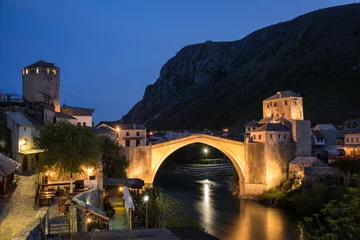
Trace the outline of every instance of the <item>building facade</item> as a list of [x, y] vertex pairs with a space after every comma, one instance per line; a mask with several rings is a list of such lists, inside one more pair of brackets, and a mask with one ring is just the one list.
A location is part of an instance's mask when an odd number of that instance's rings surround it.
[[92, 115], [95, 110], [90, 108], [86, 108], [69, 106], [64, 104], [61, 108], [61, 112], [64, 113], [69, 114], [77, 120], [74, 120], [74, 121], [76, 125], [91, 127], [93, 126], [93, 124]]
[[30, 102], [44, 102], [48, 104], [53, 104], [55, 108], [55, 111], [60, 112], [60, 68], [51, 63], [45, 62], [41, 60], [22, 69], [22, 94], [23, 98]]
[[13, 153], [11, 157], [21, 164], [21, 170], [26, 171], [34, 169], [36, 164], [42, 157], [43, 149], [37, 149], [35, 143], [34, 138], [38, 136], [41, 125], [28, 117], [25, 113], [21, 112], [6, 112], [7, 118], [7, 126], [12, 132], [11, 138], [12, 146], [11, 152]]
[[118, 140], [121, 146], [126, 147], [146, 146], [146, 129], [143, 125], [139, 124], [122, 124], [117, 128], [116, 129], [118, 133]]

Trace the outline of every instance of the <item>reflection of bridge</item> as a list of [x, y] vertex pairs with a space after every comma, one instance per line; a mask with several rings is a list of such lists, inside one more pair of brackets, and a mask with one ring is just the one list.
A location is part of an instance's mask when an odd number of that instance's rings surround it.
[[125, 148], [126, 154], [130, 164], [128, 171], [128, 177], [133, 178], [140, 178], [144, 180], [146, 184], [151, 185], [160, 166], [169, 155], [180, 148], [193, 143], [203, 143], [218, 149], [224, 153], [232, 162], [237, 172], [239, 177], [240, 195], [247, 195], [260, 194], [265, 190], [275, 186], [283, 179], [287, 177], [287, 164], [291, 157], [292, 144], [283, 144], [247, 143], [216, 137], [204, 134], [193, 135], [149, 146], [131, 147]]

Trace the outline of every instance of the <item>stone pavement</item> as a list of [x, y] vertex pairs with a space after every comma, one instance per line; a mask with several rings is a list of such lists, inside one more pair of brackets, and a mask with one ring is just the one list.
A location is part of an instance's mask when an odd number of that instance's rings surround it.
[[27, 229], [27, 226], [39, 221], [38, 217], [42, 217], [37, 213], [44, 212], [44, 209], [34, 210], [35, 199], [35, 186], [36, 174], [24, 174], [20, 175], [16, 175], [17, 182], [5, 196], [5, 199], [0, 199], [0, 240], [6, 240], [10, 239], [19, 233], [24, 231], [24, 229]]
[[110, 231], [120, 230], [124, 230], [128, 229], [126, 221], [125, 212], [125, 207], [124, 207], [122, 199], [117, 197], [110, 198], [110, 200], [111, 204], [115, 210], [115, 214], [113, 218], [110, 221], [109, 225]]

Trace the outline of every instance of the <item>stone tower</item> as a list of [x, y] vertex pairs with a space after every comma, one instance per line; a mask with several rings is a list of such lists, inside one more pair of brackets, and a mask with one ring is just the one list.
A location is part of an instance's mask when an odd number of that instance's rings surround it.
[[278, 92], [274, 95], [268, 98], [263, 101], [263, 118], [269, 121], [283, 122], [286, 126], [286, 120], [290, 123], [289, 127], [292, 133], [292, 139], [296, 144], [296, 156], [311, 156], [311, 144], [310, 133], [311, 129], [310, 125], [310, 121], [304, 120], [303, 107], [303, 103], [302, 98], [300, 95], [288, 90], [286, 91]]
[[22, 97], [31, 102], [44, 102], [49, 104], [53, 104], [56, 112], [60, 112], [60, 68], [56, 67], [53, 63], [48, 63], [43, 61], [39, 61], [26, 67], [22, 71]]

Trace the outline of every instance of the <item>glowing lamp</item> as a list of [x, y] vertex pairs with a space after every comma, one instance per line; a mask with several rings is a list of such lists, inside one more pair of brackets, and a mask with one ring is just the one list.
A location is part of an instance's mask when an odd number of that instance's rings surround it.
[[152, 136], [153, 134], [153, 132], [149, 132], [149, 135]]
[[206, 148], [205, 147], [203, 151], [206, 155], [208, 153], [208, 149]]
[[120, 186], [119, 189], [120, 193], [121, 191], [122, 193], [123, 187]]
[[91, 223], [91, 218], [88, 217], [87, 219], [87, 223]]
[[149, 196], [147, 195], [144, 196], [144, 201], [147, 202], [149, 200]]
[[120, 131], [120, 127], [116, 127], [116, 131], [119, 132]]
[[88, 175], [89, 174], [93, 171], [89, 168], [87, 170]]

